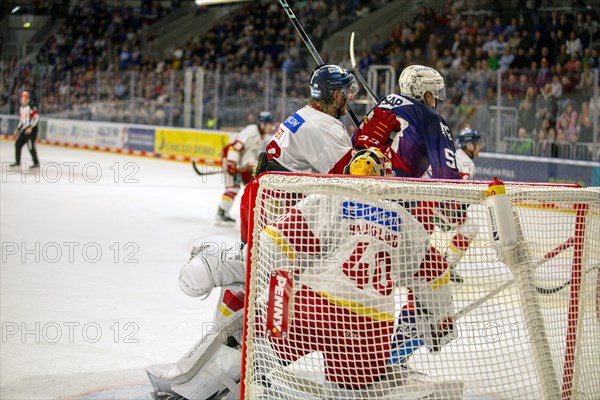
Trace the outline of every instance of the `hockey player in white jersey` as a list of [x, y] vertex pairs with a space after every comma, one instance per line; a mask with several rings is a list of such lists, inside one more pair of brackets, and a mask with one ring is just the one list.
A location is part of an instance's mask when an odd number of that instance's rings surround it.
[[216, 220], [216, 225], [233, 225], [236, 221], [230, 216], [230, 211], [242, 184], [247, 185], [252, 178], [258, 159], [260, 152], [264, 151], [266, 143], [270, 137], [273, 129], [274, 119], [271, 113], [267, 111], [261, 111], [256, 118], [256, 123], [248, 125], [241, 130], [232, 141], [223, 150], [222, 167], [225, 172], [224, 176], [225, 190], [221, 198], [217, 213]]
[[360, 137], [353, 144], [349, 135], [339, 118], [346, 113], [346, 108], [359, 90], [353, 75], [339, 66], [326, 64], [318, 67], [311, 73], [310, 84], [311, 98], [308, 104], [287, 118], [279, 127], [274, 136], [267, 145], [266, 151], [257, 169], [258, 173], [277, 170], [284, 171], [314, 173], [341, 173], [350, 160], [354, 149], [385, 146], [392, 133], [400, 131], [400, 124], [389, 111], [379, 110], [362, 128]]
[[484, 143], [480, 132], [470, 127], [466, 127], [460, 131], [456, 138], [456, 146], [458, 149], [456, 153], [457, 165], [462, 179], [474, 179], [475, 175], [475, 164], [473, 160], [477, 157], [484, 146]]
[[[477, 130], [470, 127], [466, 127], [460, 131], [456, 138], [456, 158], [458, 170], [462, 179], [471, 180], [475, 178], [475, 164], [473, 160], [478, 156], [484, 145], [481, 133]], [[472, 218], [466, 218], [464, 222], [456, 228], [452, 239], [448, 246], [445, 256], [449, 264], [451, 273], [450, 278], [453, 282], [462, 283], [463, 279], [456, 270], [456, 266], [465, 254], [470, 244], [479, 233], [479, 228], [475, 223]]]

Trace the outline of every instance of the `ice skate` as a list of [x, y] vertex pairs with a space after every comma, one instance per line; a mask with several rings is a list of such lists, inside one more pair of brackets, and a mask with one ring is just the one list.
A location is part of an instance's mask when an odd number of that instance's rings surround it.
[[219, 206], [218, 211], [216, 217], [215, 225], [226, 226], [231, 226], [235, 225], [236, 220], [232, 218], [229, 214], [229, 212], [220, 207]]
[[449, 267], [450, 275], [450, 281], [454, 283], [463, 283], [463, 279], [461, 275], [455, 270], [459, 262], [465, 251], [457, 249], [454, 245], [449, 245], [448, 250], [444, 255], [444, 259], [445, 259]]
[[457, 272], [455, 268], [450, 268], [450, 281], [454, 282], [455, 283], [463, 283], [464, 281], [461, 275]]

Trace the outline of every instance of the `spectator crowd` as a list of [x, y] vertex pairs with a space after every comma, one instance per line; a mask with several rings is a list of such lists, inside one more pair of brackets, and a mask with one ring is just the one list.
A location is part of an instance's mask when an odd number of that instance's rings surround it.
[[[483, 120], [489, 126], [490, 106], [497, 105], [514, 111], [515, 129], [502, 132], [509, 146], [504, 150], [519, 154], [589, 159], [598, 148], [593, 142], [599, 124], [593, 120], [599, 108], [595, 76], [600, 68], [600, 21], [596, 10], [580, 1], [517, 0], [512, 8], [504, 9], [498, 1], [487, 1], [481, 12], [474, 14], [471, 1], [448, 1], [436, 8], [422, 7], [410, 21], [394, 23], [388, 35], [372, 34], [368, 48], [359, 50], [358, 70], [365, 76], [370, 65], [391, 65], [398, 74], [406, 65], [423, 64], [436, 68], [447, 80], [449, 99], [438, 109], [455, 131], [467, 124], [475, 125]], [[232, 7], [227, 18], [218, 18], [204, 34], [189, 35], [163, 55], [148, 54], [145, 50], [152, 41], [152, 25], [169, 12], [156, 0], [141, 0], [138, 8], [118, 3], [110, 6], [103, 0], [91, 0], [86, 3], [74, 2], [54, 32], [42, 47], [35, 61], [16, 59], [3, 68], [0, 106], [4, 110], [14, 104], [20, 88], [28, 88], [45, 115], [71, 110], [90, 115], [95, 119], [118, 120], [128, 114], [130, 122], [161, 124], [170, 112], [170, 123], [179, 124], [177, 105], [182, 105], [184, 81], [181, 71], [188, 67], [201, 67], [209, 74], [224, 74], [228, 92], [253, 98], [252, 90], [262, 91], [266, 75], [280, 80], [283, 74], [289, 82], [305, 82], [314, 64], [288, 18], [276, 2], [254, 1]], [[385, 5], [385, 0], [356, 0], [334, 4], [320, 0], [290, 1], [296, 14], [319, 50], [323, 39], [371, 10]], [[327, 61], [344, 65], [348, 60], [336, 52], [321, 55]], [[145, 103], [135, 120], [131, 120], [131, 98]], [[208, 105], [216, 99], [209, 89], [202, 100]], [[375, 89], [380, 96], [385, 95], [382, 81]], [[489, 127], [478, 126], [484, 133]], [[197, 9], [200, 15], [207, 9]]]

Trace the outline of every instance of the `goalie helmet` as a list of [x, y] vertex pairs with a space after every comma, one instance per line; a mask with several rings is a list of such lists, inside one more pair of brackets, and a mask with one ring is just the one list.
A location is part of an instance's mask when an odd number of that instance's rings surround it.
[[270, 123], [274, 122], [274, 119], [272, 115], [269, 111], [262, 111], [258, 114], [257, 119], [257, 123]]
[[349, 72], [347, 70], [336, 65], [325, 64], [317, 67], [311, 74], [310, 83], [311, 98], [327, 101], [331, 100], [332, 95], [335, 90], [343, 91], [345, 96], [348, 93], [355, 95], [359, 89], [354, 76]]
[[386, 156], [377, 148], [373, 148], [364, 149], [357, 151], [352, 158], [349, 164], [345, 168], [344, 173], [357, 176], [392, 176], [392, 167], [391, 162], [387, 156]]
[[422, 101], [425, 93], [429, 91], [437, 100], [441, 101], [446, 99], [446, 93], [444, 80], [440, 73], [434, 69], [426, 66], [418, 65], [412, 65], [405, 68], [402, 72], [398, 81], [401, 95], [413, 98]]
[[482, 137], [481, 133], [477, 130], [470, 128], [465, 128], [460, 131], [456, 138], [457, 147], [461, 148], [465, 148], [470, 141], [475, 145], [478, 141], [482, 141]]

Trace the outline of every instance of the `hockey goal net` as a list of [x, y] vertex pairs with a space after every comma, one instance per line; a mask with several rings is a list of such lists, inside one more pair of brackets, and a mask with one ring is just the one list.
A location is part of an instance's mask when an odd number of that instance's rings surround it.
[[[599, 399], [600, 391], [600, 189], [548, 184], [505, 183], [517, 225], [518, 243], [512, 248], [518, 255], [514, 262], [503, 262], [491, 237], [485, 203], [487, 182], [445, 182], [356, 177], [264, 174], [251, 186], [253, 202], [251, 208], [241, 391], [243, 399], [389, 398], [500, 399]], [[402, 321], [401, 314], [412, 298], [411, 276], [418, 273], [424, 247], [431, 245], [444, 255], [461, 225], [469, 224], [470, 243], [454, 269], [463, 279], [462, 283], [449, 282], [447, 273], [439, 276], [435, 259], [428, 264], [431, 275], [421, 273], [432, 285], [432, 297], [441, 286], [451, 288], [455, 338], [437, 347], [430, 336], [404, 361], [392, 356]], [[409, 324], [409, 331], [418, 337], [423, 326]], [[464, 211], [455, 222], [456, 214], [442, 213], [439, 209]], [[438, 208], [426, 218], [418, 214]], [[424, 230], [423, 221], [434, 222]]]

